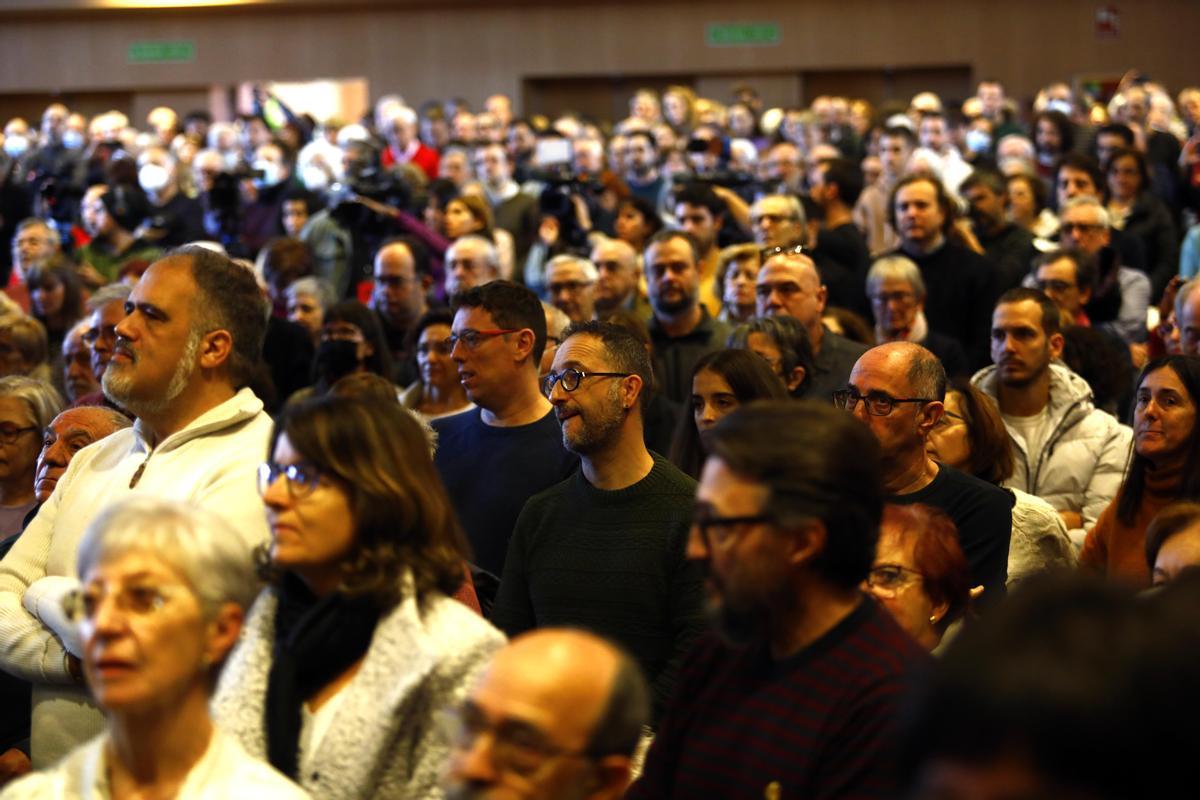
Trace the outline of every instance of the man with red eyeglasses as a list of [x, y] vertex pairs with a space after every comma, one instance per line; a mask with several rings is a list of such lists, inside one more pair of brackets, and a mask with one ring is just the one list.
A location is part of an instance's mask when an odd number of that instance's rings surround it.
[[[546, 320], [540, 301], [531, 290], [509, 281], [494, 281], [457, 294], [449, 344], [465, 394], [478, 407], [431, 423], [439, 436], [435, 462], [469, 542], [475, 564], [495, 577], [501, 575], [509, 539], [523, 505], [530, 497], [560, 482], [573, 472], [579, 460], [562, 446], [560, 427], [549, 401], [541, 394], [537, 370], [546, 341]], [[487, 581], [475, 580], [485, 611], [491, 597]]]

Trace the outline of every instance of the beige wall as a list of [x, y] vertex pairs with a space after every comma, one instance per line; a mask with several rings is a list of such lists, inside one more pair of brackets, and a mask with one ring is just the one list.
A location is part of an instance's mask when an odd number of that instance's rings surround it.
[[[493, 91], [520, 97], [525, 77], [693, 74], [703, 87], [724, 85], [739, 75], [769, 76], [771, 95], [803, 91], [802, 72], [968, 66], [977, 75], [998, 75], [1016, 96], [1029, 96], [1048, 79], [1120, 71], [1135, 65], [1175, 88], [1197, 80], [1194, 35], [1200, 28], [1200, 3], [1193, 0], [1144, 0], [1121, 3], [1122, 31], [1116, 40], [1098, 40], [1093, 29], [1098, 0], [746, 0], [739, 2], [537, 2], [346, 3], [334, 0], [318, 8], [303, 0], [287, 0], [258, 8], [136, 12], [70, 10], [87, 0], [28, 0], [56, 12], [0, 11], [0, 100], [9, 106], [22, 95], [132, 92], [130, 111], [141, 111], [159, 97], [200, 98], [205, 86], [251, 80], [293, 81], [326, 78], [366, 78], [373, 95], [398, 91], [414, 102], [456, 94], [476, 103]], [[782, 42], [773, 48], [705, 48], [704, 24], [714, 21], [775, 21], [781, 26]], [[170, 65], [127, 65], [127, 47], [133, 41], [187, 39], [196, 42], [195, 63]]]

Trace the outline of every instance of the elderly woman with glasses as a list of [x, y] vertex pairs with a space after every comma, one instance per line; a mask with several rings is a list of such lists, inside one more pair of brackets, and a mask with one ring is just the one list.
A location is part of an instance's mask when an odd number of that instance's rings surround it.
[[12, 375], [0, 379], [0, 557], [7, 551], [5, 543], [23, 530], [23, 522], [28, 513], [37, 506], [34, 482], [43, 431], [63, 408], [63, 399], [49, 383], [26, 377]]
[[58, 614], [75, 623], [82, 645], [84, 674], [92, 693], [107, 718], [107, 731], [73, 751], [50, 770], [29, 775], [5, 788], [3, 800], [46, 798], [88, 798], [167, 797], [183, 800], [217, 797], [253, 797], [259, 800], [300, 800], [308, 795], [267, 765], [250, 757], [234, 739], [214, 726], [209, 714], [209, 694], [221, 663], [239, 637], [245, 608], [257, 589], [251, 551], [242, 538], [217, 516], [199, 509], [137, 495], [109, 508], [92, 523], [80, 543], [77, 563], [82, 589], [71, 595]]
[[255, 756], [263, 758], [315, 795], [324, 798], [423, 798], [439, 796], [437, 785], [449, 745], [437, 718], [439, 710], [458, 703], [504, 639], [500, 632], [450, 597], [463, 582], [463, 540], [452, 507], [430, 457], [428, 443], [418, 423], [396, 403], [328, 395], [287, 408], [273, 432], [270, 460], [260, 470], [260, 485], [271, 530], [271, 541], [260, 550], [261, 573], [270, 583], [251, 609], [244, 634], [224, 673], [213, 705], [219, 722]]
[[865, 587], [892, 615], [900, 626], [927, 650], [936, 651], [950, 627], [965, 617], [970, 610], [971, 588], [968, 563], [959, 543], [955, 524], [943, 511], [923, 504], [899, 505], [888, 504], [884, 507], [875, 559]]

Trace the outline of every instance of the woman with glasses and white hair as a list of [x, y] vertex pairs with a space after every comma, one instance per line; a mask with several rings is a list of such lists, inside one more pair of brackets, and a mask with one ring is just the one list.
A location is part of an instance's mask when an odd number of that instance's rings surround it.
[[34, 489], [34, 478], [44, 430], [63, 408], [64, 403], [58, 391], [47, 382], [22, 376], [10, 375], [0, 379], [0, 558], [8, 551], [9, 541], [22, 531], [24, 518], [37, 504]]
[[258, 800], [298, 800], [308, 795], [269, 766], [250, 757], [233, 738], [215, 728], [209, 714], [209, 697], [218, 669], [241, 633], [244, 609], [257, 590], [252, 553], [242, 537], [212, 513], [190, 506], [136, 495], [109, 508], [90, 525], [80, 544], [77, 565], [82, 586], [58, 609], [41, 609], [56, 631], [75, 624], [83, 655], [83, 671], [93, 695], [108, 719], [106, 732], [73, 751], [50, 770], [29, 775], [5, 788], [2, 799], [166, 797], [182, 800], [216, 797], [254, 797]]
[[271, 584], [253, 604], [243, 637], [222, 676], [213, 705], [218, 721], [254, 755], [267, 760], [318, 798], [357, 800], [436, 797], [450, 742], [437, 716], [441, 709], [460, 703], [505, 638], [478, 615], [450, 597], [462, 585], [465, 544], [450, 501], [434, 467], [425, 434], [415, 419], [396, 402], [332, 395], [289, 406], [275, 427], [268, 462], [260, 469], [260, 485], [272, 536], [259, 553], [261, 573]]

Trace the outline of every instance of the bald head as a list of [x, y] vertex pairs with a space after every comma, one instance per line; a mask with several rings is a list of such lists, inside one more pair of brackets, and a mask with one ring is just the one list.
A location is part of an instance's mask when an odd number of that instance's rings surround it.
[[[588, 632], [564, 629], [541, 629], [518, 637], [496, 653], [489, 668], [467, 702], [464, 717], [477, 728], [495, 730], [497, 735], [458, 741], [447, 776], [454, 796], [473, 797], [506, 787], [515, 796], [531, 798], [620, 798], [628, 778], [629, 757], [637, 743], [641, 726], [649, 720], [648, 689], [635, 663], [615, 646]], [[496, 738], [505, 730], [521, 730], [521, 739], [537, 741], [541, 749], [579, 754], [585, 758], [552, 759], [520, 781], [521, 792], [512, 781], [512, 765], [497, 757]]]
[[637, 254], [633, 247], [623, 240], [606, 238], [600, 241], [591, 251], [591, 260], [597, 269], [597, 279], [594, 296], [596, 308], [602, 314], [618, 310], [636, 294], [639, 277], [639, 270]]
[[52, 420], [44, 433], [43, 446], [37, 458], [34, 486], [37, 501], [42, 504], [49, 499], [59, 479], [66, 470], [75, 453], [84, 447], [132, 424], [130, 420], [118, 411], [104, 406], [84, 406], [65, 410]]

